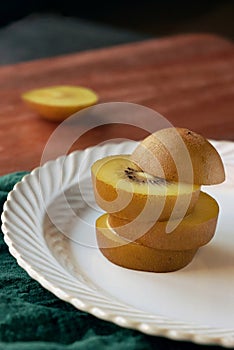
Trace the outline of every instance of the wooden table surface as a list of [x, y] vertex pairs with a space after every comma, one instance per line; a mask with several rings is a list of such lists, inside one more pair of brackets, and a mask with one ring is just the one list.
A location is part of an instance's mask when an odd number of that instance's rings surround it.
[[[41, 119], [36, 113], [31, 111], [21, 100], [20, 95], [26, 90], [54, 85], [68, 84], [81, 85], [92, 88], [99, 94], [101, 102], [123, 101], [137, 103], [155, 109], [166, 117], [173, 125], [190, 128], [210, 138], [234, 140], [234, 44], [224, 39], [209, 35], [184, 35], [123, 45], [109, 48], [6, 66], [0, 67], [0, 131], [1, 135], [0, 154], [0, 170], [1, 174], [19, 170], [30, 170], [39, 165], [44, 147], [51, 133], [57, 128], [58, 124]], [[139, 140], [145, 136], [144, 131], [139, 129], [134, 130], [130, 127], [111, 125], [109, 127], [97, 128], [89, 132], [78, 140], [71, 149], [80, 149], [99, 143], [106, 138], [125, 137]]]

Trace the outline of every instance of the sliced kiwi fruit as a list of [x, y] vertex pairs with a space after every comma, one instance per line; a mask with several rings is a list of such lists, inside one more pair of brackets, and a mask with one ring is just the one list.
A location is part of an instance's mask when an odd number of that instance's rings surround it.
[[54, 121], [61, 121], [84, 108], [94, 105], [98, 100], [97, 94], [93, 91], [87, 88], [80, 86], [58, 85], [60, 86], [51, 86], [38, 89], [30, 90], [22, 94], [22, 98], [25, 103], [35, 111], [39, 113], [43, 118]]
[[131, 269], [152, 272], [168, 272], [180, 269], [190, 263], [194, 256], [198, 248], [186, 250], [165, 250], [150, 248], [138, 243], [132, 242], [128, 242], [121, 237], [116, 235], [108, 226], [108, 214], [104, 214], [97, 219], [96, 224], [96, 234], [98, 246], [103, 255], [111, 262], [120, 266]]
[[124, 219], [108, 214], [108, 225], [117, 235], [129, 241], [134, 241], [148, 247], [157, 249], [176, 250], [180, 250], [195, 249], [208, 243], [212, 238], [215, 232], [218, 217], [219, 209], [218, 205], [215, 199], [205, 193], [200, 192], [199, 198], [191, 214], [183, 218], [183, 220], [177, 222], [173, 231], [169, 233], [167, 231], [168, 221], [157, 221], [148, 230], [148, 225], [136, 219], [132, 221]]
[[[167, 220], [171, 217], [176, 218], [182, 218], [187, 215], [192, 211], [200, 193], [200, 186], [191, 184], [171, 182], [159, 177], [153, 176], [145, 172], [131, 160], [129, 155], [119, 155], [115, 156], [109, 156], [95, 162], [92, 167], [92, 176], [95, 198], [98, 205], [106, 212], [124, 219], [132, 220], [138, 217], [141, 221], [146, 222], [159, 220], [162, 221]], [[180, 205], [175, 205], [179, 201]]]

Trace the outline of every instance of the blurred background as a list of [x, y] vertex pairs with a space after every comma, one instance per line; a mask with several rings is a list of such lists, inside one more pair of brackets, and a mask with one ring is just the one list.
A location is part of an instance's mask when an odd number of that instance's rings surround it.
[[230, 0], [194, 1], [165, 0], [143, 1], [95, 1], [47, 0], [34, 1], [28, 0], [10, 0], [0, 2], [0, 65], [7, 64], [86, 50], [141, 40], [153, 37], [159, 37], [184, 33], [205, 32], [223, 36], [230, 40], [234, 40], [234, 1]]

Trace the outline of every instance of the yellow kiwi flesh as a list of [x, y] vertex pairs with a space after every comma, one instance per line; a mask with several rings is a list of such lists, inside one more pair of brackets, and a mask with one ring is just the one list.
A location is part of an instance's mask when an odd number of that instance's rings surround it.
[[[98, 205], [105, 211], [120, 218], [132, 220], [138, 217], [145, 222], [157, 220], [163, 221], [169, 219], [172, 214], [174, 218], [179, 218], [189, 214], [193, 209], [198, 199], [200, 191], [200, 186], [188, 184], [169, 182], [161, 178], [152, 176], [144, 172], [131, 160], [129, 155], [119, 155], [106, 157], [95, 162], [92, 167], [92, 176], [95, 198]], [[174, 206], [179, 197], [181, 205]]]
[[84, 108], [94, 105], [98, 101], [98, 97], [95, 92], [90, 89], [84, 87], [78, 86], [62, 85], [57, 86], [51, 86], [38, 89], [31, 90], [26, 92], [22, 95], [22, 99], [34, 110], [38, 112], [40, 115], [46, 119], [54, 121], [61, 121]]

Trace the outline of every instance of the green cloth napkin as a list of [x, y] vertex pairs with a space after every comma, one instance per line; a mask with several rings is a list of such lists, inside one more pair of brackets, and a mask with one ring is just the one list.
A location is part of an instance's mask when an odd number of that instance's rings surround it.
[[[37, 282], [30, 278], [26, 272], [19, 266], [16, 261], [9, 253], [8, 248], [3, 239], [3, 235], [0, 235], [0, 350], [88, 350], [109, 349], [113, 350], [152, 349], [207, 349], [215, 349], [219, 347], [198, 346], [198, 345], [186, 342], [173, 341], [165, 338], [148, 336], [133, 330], [125, 329], [108, 322], [100, 320], [89, 314], [76, 309], [71, 305], [59, 299], [51, 293], [46, 290]], [[13, 188], [14, 184], [21, 180], [21, 179], [27, 172], [19, 172], [0, 177], [0, 205], [2, 207], [9, 191]]]

